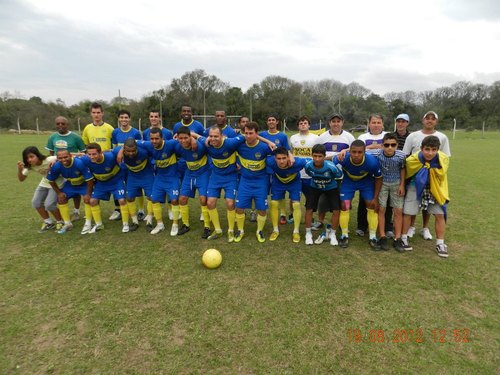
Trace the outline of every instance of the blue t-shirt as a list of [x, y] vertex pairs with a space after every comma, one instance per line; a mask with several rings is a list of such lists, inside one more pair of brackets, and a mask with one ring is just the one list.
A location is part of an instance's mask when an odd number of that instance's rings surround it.
[[[223, 138], [221, 146], [217, 147], [209, 145], [207, 150], [212, 166], [212, 176], [225, 176], [237, 173], [236, 164], [236, 151], [240, 145], [245, 142], [245, 137], [240, 135], [233, 138]], [[201, 137], [199, 140], [203, 143], [205, 143], [205, 138]]]
[[307, 162], [304, 168], [305, 172], [311, 177], [311, 187], [321, 190], [331, 190], [337, 188], [339, 184], [338, 180], [342, 180], [343, 174], [341, 170], [333, 163], [327, 160], [325, 160], [321, 168], [315, 168], [313, 160]]
[[182, 121], [176, 123], [173, 128], [173, 133], [176, 134], [180, 127], [185, 127], [189, 128], [190, 131], [198, 134], [202, 136], [204, 135], [205, 129], [203, 125], [199, 121], [192, 119], [190, 123], [188, 124], [183, 124]]
[[200, 175], [209, 170], [209, 166], [207, 154], [207, 147], [200, 140], [196, 140], [198, 145], [196, 150], [188, 149], [185, 148], [179, 143], [176, 144], [175, 149], [176, 154], [186, 162], [187, 167], [186, 174], [192, 177], [196, 177]]
[[[163, 140], [165, 140], [165, 141], [173, 139], [173, 137], [172, 132], [168, 129], [164, 127], [161, 128], [162, 136]], [[151, 128], [148, 128], [144, 130], [142, 136], [144, 141], [150, 141], [150, 136]]]
[[165, 141], [165, 139], [160, 147], [156, 148], [153, 145], [150, 141], [145, 141], [137, 142], [138, 146], [147, 150], [150, 157], [154, 160], [154, 164], [156, 168], [156, 175], [166, 177], [177, 176], [177, 158], [175, 152], [175, 146], [179, 143], [175, 140], [171, 140]]
[[119, 180], [123, 179], [123, 174], [122, 170], [116, 160], [117, 155], [119, 150], [115, 149], [111, 151], [103, 152], [103, 161], [95, 163], [91, 161], [90, 157], [88, 155], [84, 155], [81, 159], [88, 168], [93, 175], [96, 180], [100, 183], [108, 185], [112, 185], [116, 184]]
[[[234, 129], [227, 125], [223, 128], [222, 129], [222, 135], [226, 136], [228, 138], [233, 138], [237, 136], [236, 131], [235, 133]], [[210, 128], [206, 128], [203, 134], [203, 136], [208, 138]]]
[[[275, 178], [280, 182], [284, 184], [288, 184], [300, 179], [300, 171], [304, 168], [308, 161], [307, 159], [301, 158], [295, 158], [295, 162], [292, 166], [285, 168], [281, 168], [278, 166], [274, 156], [269, 156], [267, 159], [267, 167], [272, 170]], [[274, 184], [274, 178], [273, 181]]]
[[80, 186], [88, 181], [93, 179], [93, 175], [88, 168], [80, 158], [73, 158], [70, 166], [68, 167], [64, 166], [61, 162], [58, 161], [52, 166], [47, 175], [47, 181], [55, 182], [60, 175], [72, 184], [70, 185], [76, 186]]
[[122, 146], [124, 143], [128, 138], [132, 138], [136, 140], [142, 140], [142, 137], [140, 131], [132, 127], [130, 127], [128, 131], [124, 132], [121, 128], [117, 128], [113, 130], [112, 134], [112, 138], [111, 142], [114, 147], [118, 146]]
[[287, 135], [285, 133], [281, 132], [271, 133], [268, 131], [264, 131], [259, 133], [260, 136], [272, 142], [277, 146], [275, 147], [284, 147], [288, 150], [290, 150], [290, 148]]
[[334, 156], [333, 163], [341, 165], [345, 176], [346, 177], [354, 181], [358, 181], [364, 178], [378, 178], [382, 176], [382, 175], [378, 161], [374, 156], [366, 153], [365, 154], [361, 163], [359, 164], [354, 164], [350, 157], [350, 152], [347, 152], [342, 162], [338, 161], [338, 156]]
[[154, 172], [153, 164], [150, 163], [150, 154], [146, 148], [138, 145], [136, 155], [133, 157], [129, 157], [124, 154], [123, 163], [129, 172], [131, 172], [134, 178], [139, 178], [143, 176], [148, 177], [153, 176]]
[[241, 167], [240, 171], [242, 178], [253, 179], [267, 176], [266, 167], [266, 159], [268, 155], [272, 154], [272, 151], [266, 143], [259, 141], [254, 146], [250, 146], [245, 142], [240, 145], [237, 150], [238, 154], [238, 163]]

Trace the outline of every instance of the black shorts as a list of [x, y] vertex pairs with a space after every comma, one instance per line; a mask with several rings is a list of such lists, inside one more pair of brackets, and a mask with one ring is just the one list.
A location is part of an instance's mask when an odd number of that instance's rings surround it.
[[324, 196], [326, 201], [328, 202], [328, 205], [331, 210], [340, 210], [340, 200], [339, 189], [335, 188], [330, 190], [321, 190], [311, 187], [310, 188], [308, 194], [306, 198], [306, 209], [312, 209], [313, 211], [317, 210], [318, 203], [321, 196]]

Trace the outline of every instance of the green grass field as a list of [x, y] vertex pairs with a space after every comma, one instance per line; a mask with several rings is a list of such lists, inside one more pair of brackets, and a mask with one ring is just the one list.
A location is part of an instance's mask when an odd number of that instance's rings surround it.
[[[33, 174], [23, 184], [17, 181], [15, 165], [23, 148], [29, 145], [43, 146], [47, 136], [0, 135], [3, 164], [0, 174], [0, 183], [3, 199], [0, 220], [1, 235], [0, 268], [0, 374], [130, 373], [277, 374], [372, 373], [491, 374], [499, 372], [499, 269], [498, 265], [500, 166], [498, 159], [500, 133], [487, 133], [487, 139], [480, 139], [480, 133], [459, 133], [451, 145], [453, 155], [450, 168], [451, 201], [446, 236], [450, 254], [449, 259], [441, 259], [434, 253], [434, 241], [413, 240], [414, 251], [403, 254], [394, 251], [379, 253], [370, 251], [366, 238], [353, 238], [347, 251], [324, 244], [311, 247], [290, 242], [291, 228], [288, 224], [276, 242], [259, 244], [253, 235], [255, 224], [247, 223], [247, 237], [239, 244], [228, 244], [224, 238], [211, 242], [200, 239], [199, 209], [192, 207], [193, 230], [183, 237], [171, 238], [166, 231], [156, 236], [149, 235], [142, 226], [138, 232], [122, 234], [120, 223], [105, 221], [105, 230], [94, 235], [80, 235], [81, 221], [68, 234], [37, 233], [40, 221], [30, 204], [32, 193], [39, 179]], [[217, 270], [203, 269], [200, 255], [209, 247], [217, 247], [223, 254], [223, 265]], [[112, 205], [104, 203], [103, 216], [108, 217]], [[271, 229], [269, 222], [266, 227], [266, 238]]]

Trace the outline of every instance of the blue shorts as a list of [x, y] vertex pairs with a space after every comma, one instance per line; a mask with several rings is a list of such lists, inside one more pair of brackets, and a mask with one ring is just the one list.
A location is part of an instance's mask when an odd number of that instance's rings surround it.
[[340, 201], [352, 200], [356, 191], [360, 191], [360, 196], [363, 200], [368, 201], [373, 200], [374, 198], [375, 182], [374, 178], [369, 177], [356, 181], [354, 181], [348, 178], [344, 178], [340, 186]]
[[72, 185], [71, 183], [67, 182], [66, 182], [62, 188], [60, 190], [64, 193], [65, 193], [67, 200], [68, 200], [75, 197], [85, 195], [87, 191], [87, 185], [86, 183], [79, 185]]
[[185, 174], [181, 184], [180, 195], [185, 196], [192, 198], [196, 197], [195, 196], [196, 190], [198, 190], [199, 196], [207, 196], [207, 191], [210, 174], [209, 171], [207, 171], [195, 177], [187, 173]]
[[143, 194], [143, 189], [145, 194], [149, 199], [151, 197], [154, 181], [154, 175], [148, 176], [137, 176], [130, 172], [126, 181], [126, 192], [127, 198], [132, 198], [141, 197]]
[[271, 187], [271, 200], [281, 200], [285, 198], [286, 191], [288, 192], [290, 200], [295, 201], [300, 201], [300, 196], [302, 184], [300, 179], [295, 180], [290, 183], [286, 184], [281, 183], [277, 178], [274, 178]]
[[243, 209], [250, 209], [252, 206], [252, 200], [256, 201], [255, 202], [255, 209], [257, 210], [264, 211], [268, 209], [267, 195], [268, 189], [269, 191], [268, 184], [269, 180], [268, 175], [264, 175], [266, 176], [259, 179], [250, 180], [243, 177], [240, 178], [236, 202], [236, 208]]
[[227, 176], [219, 177], [212, 173], [212, 174], [209, 180], [207, 191], [207, 197], [212, 198], [220, 198], [222, 188], [224, 191], [225, 199], [230, 199], [234, 200], [236, 197], [236, 193], [238, 186], [238, 180], [236, 174], [231, 174]]
[[97, 181], [94, 187], [91, 197], [95, 199], [108, 201], [112, 193], [115, 200], [125, 199], [125, 185], [123, 181], [124, 180], [120, 180], [114, 184], [108, 184]]
[[165, 203], [165, 196], [168, 196], [168, 201], [174, 200], [178, 200], [179, 194], [179, 181], [176, 177], [170, 176], [161, 177], [157, 175], [154, 180], [153, 187], [152, 185], [151, 201], [156, 202]]

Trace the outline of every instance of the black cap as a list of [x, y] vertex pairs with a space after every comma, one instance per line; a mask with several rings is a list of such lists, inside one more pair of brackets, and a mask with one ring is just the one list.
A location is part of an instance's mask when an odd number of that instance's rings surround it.
[[338, 113], [334, 113], [332, 114], [328, 117], [328, 121], [330, 121], [334, 118], [338, 118], [342, 120], [343, 122], [344, 120], [344, 116], [343, 118], [342, 114]]

